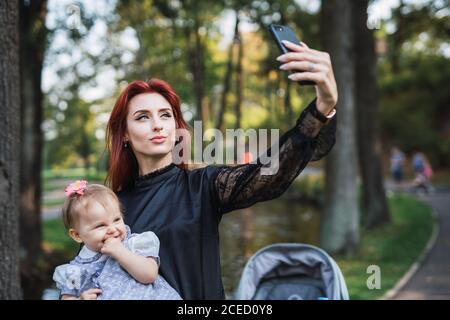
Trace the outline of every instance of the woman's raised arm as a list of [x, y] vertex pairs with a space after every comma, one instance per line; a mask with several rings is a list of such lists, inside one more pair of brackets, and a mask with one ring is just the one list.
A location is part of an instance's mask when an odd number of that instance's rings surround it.
[[[331, 64], [330, 56], [326, 53], [311, 49], [304, 45], [300, 46], [287, 42], [284, 44], [293, 51], [281, 56], [276, 59], [284, 63], [279, 69], [286, 70], [299, 71], [288, 76], [293, 81], [311, 80], [315, 82], [317, 98], [303, 111], [294, 127], [280, 137], [279, 141], [278, 170], [275, 174], [265, 174], [266, 165], [262, 164], [258, 157], [257, 163], [240, 165], [232, 167], [228, 166], [220, 167], [213, 182], [219, 206], [220, 213], [224, 213], [250, 206], [257, 202], [273, 199], [281, 195], [306, 166], [309, 161], [319, 160], [329, 152], [335, 143], [336, 119], [334, 108], [337, 102], [337, 89]], [[268, 153], [273, 158], [270, 148]]]
[[[329, 152], [335, 143], [336, 119], [335, 115], [326, 125], [314, 117], [315, 101], [313, 101], [302, 113], [295, 126], [279, 138], [278, 171], [274, 174], [264, 174], [263, 168], [267, 169], [269, 165], [263, 165], [258, 157], [256, 164], [246, 164], [235, 166], [228, 166], [220, 167], [214, 181], [220, 212], [224, 213], [250, 206], [257, 202], [273, 199], [281, 195], [306, 166], [309, 161], [319, 160]], [[278, 155], [270, 155], [273, 157]]]

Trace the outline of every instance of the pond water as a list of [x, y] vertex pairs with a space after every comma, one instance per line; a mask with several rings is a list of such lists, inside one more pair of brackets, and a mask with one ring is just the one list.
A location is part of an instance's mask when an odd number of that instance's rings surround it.
[[234, 211], [223, 216], [220, 226], [220, 238], [222, 273], [224, 287], [226, 295], [230, 297], [237, 286], [241, 273], [248, 259], [257, 251], [263, 247], [274, 243], [287, 242], [306, 243], [318, 246], [319, 240], [319, 230], [320, 214], [317, 208], [303, 205], [300, 201], [291, 200], [283, 196], [274, 200], [256, 204], [250, 208]]

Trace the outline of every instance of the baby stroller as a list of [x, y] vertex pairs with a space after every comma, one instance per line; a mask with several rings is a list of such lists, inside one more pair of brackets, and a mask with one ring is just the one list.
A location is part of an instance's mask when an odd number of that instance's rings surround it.
[[267, 246], [255, 253], [246, 264], [234, 295], [234, 299], [245, 300], [349, 300], [347, 288], [342, 274], [336, 263], [326, 252], [312, 245], [289, 243], [281, 243]]

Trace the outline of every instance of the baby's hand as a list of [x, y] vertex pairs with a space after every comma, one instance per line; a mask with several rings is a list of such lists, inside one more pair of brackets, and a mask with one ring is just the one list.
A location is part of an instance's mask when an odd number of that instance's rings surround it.
[[124, 248], [122, 242], [120, 238], [115, 238], [111, 237], [111, 238], [106, 239], [102, 248], [101, 249], [101, 253], [104, 254], [111, 256], [115, 256], [114, 255], [119, 253], [121, 249], [123, 249]]
[[96, 300], [98, 295], [102, 293], [102, 290], [98, 288], [94, 288], [86, 290], [82, 293], [81, 294], [79, 299], [82, 300]]

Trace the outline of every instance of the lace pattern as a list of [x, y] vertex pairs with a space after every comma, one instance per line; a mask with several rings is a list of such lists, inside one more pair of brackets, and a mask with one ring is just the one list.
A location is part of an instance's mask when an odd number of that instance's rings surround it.
[[[279, 160], [278, 171], [271, 175], [263, 174], [262, 169], [271, 165], [265, 165], [261, 163], [259, 158], [253, 163], [234, 166], [224, 166], [219, 168], [216, 177], [213, 181], [219, 203], [219, 211], [223, 213], [250, 206], [257, 202], [271, 200], [281, 195], [306, 166], [309, 161], [319, 160], [329, 152], [335, 143], [336, 121], [336, 115], [325, 125], [311, 115], [310, 109], [315, 107], [315, 99], [301, 114], [295, 126], [279, 138]], [[267, 153], [271, 156], [271, 148]]]

